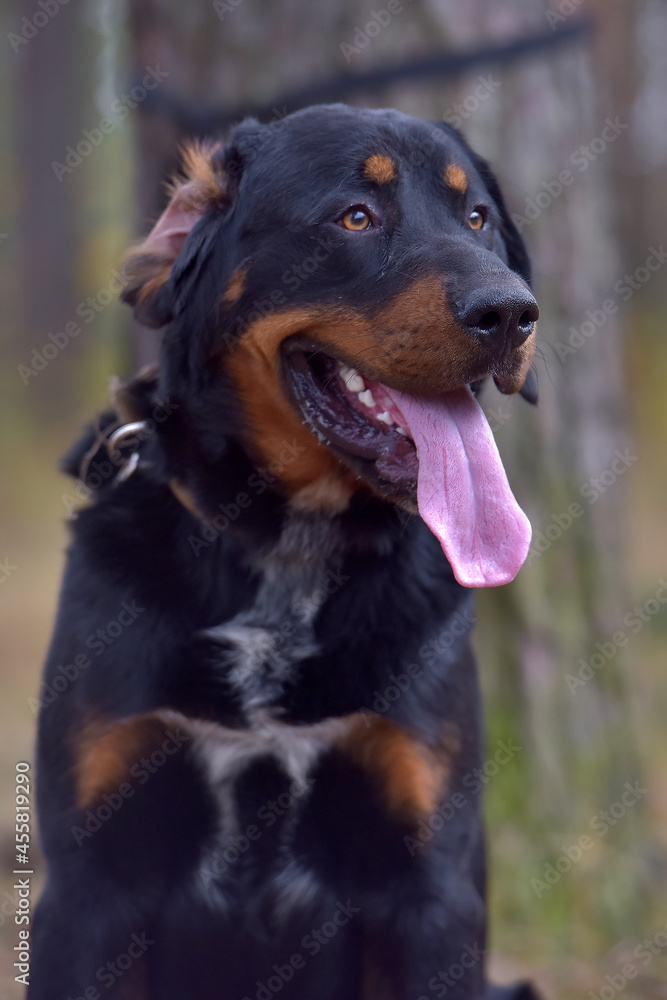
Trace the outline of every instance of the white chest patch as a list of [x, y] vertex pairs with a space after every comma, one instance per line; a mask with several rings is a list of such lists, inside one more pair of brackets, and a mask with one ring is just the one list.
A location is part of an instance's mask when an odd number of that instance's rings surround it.
[[[339, 570], [342, 556], [338, 530], [329, 517], [322, 517], [293, 509], [288, 515], [280, 537], [272, 548], [258, 557], [252, 565], [261, 578], [253, 603], [229, 620], [206, 630], [203, 634], [218, 645], [220, 662], [228, 682], [238, 697], [248, 724], [258, 735], [266, 750], [276, 747], [276, 733], [256, 724], [259, 712], [278, 706], [285, 689], [305, 660], [318, 655], [319, 649], [315, 634], [315, 623], [320, 610], [329, 595], [336, 592], [349, 578]], [[280, 744], [290, 742], [281, 726]], [[285, 751], [288, 757], [296, 757], [289, 751]], [[331, 579], [338, 581], [332, 589]], [[300, 749], [306, 745], [301, 739]]]
[[348, 718], [331, 719], [309, 726], [289, 726], [272, 719], [268, 713], [256, 712], [252, 729], [236, 730], [228, 729], [213, 723], [189, 720], [188, 727], [193, 739], [193, 748], [221, 808], [221, 833], [226, 836], [238, 835], [238, 821], [235, 805], [235, 786], [238, 779], [249, 766], [260, 757], [270, 756], [277, 762], [291, 781], [296, 783], [300, 791], [299, 798], [307, 797], [308, 776], [320, 755], [327, 750], [348, 731], [350, 723]]

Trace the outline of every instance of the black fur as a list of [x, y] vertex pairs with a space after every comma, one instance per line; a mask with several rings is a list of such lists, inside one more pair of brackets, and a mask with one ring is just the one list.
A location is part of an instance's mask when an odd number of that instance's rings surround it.
[[[247, 328], [246, 318], [316, 244], [321, 225], [364, 196], [360, 182], [347, 192], [354, 166], [390, 141], [398, 156], [428, 159], [453, 148], [499, 213], [485, 249], [528, 282], [531, 274], [525, 247], [509, 219], [493, 174], [454, 131], [391, 112], [364, 112], [339, 107], [304, 111], [277, 125], [241, 124], [220, 158], [228, 177], [228, 203], [209, 207], [191, 233], [167, 283], [141, 308], [165, 330], [159, 373], [126, 387], [124, 401], [134, 418], [148, 421], [136, 471], [122, 482], [115, 477], [127, 450], [111, 461], [105, 440], [122, 418], [110, 412], [67, 454], [66, 469], [96, 486], [93, 502], [75, 518], [55, 632], [45, 671], [39, 730], [39, 817], [49, 878], [36, 915], [30, 1000], [111, 997], [132, 1000], [307, 1000], [415, 1000], [446, 995], [453, 1000], [476, 1000], [484, 995], [485, 879], [480, 803], [465, 780], [481, 757], [479, 694], [470, 644], [471, 594], [456, 583], [438, 542], [420, 520], [363, 490], [338, 514], [294, 510], [277, 475], [262, 471], [244, 445], [245, 411], [223, 359]], [[270, 715], [298, 733], [355, 712], [373, 726], [375, 712], [431, 747], [449, 729], [457, 734], [440, 819], [420, 841], [419, 825], [388, 807], [375, 774], [333, 743], [308, 760], [305, 742], [282, 755], [270, 742], [217, 772], [225, 729], [241, 741]], [[409, 191], [376, 194], [395, 220], [395, 232], [362, 247], [327, 221], [328, 261], [287, 296], [288, 303], [375, 308], [415, 280], [428, 253], [447, 257], [438, 233], [452, 228], [452, 209], [425, 171], [428, 218]], [[127, 796], [115, 788], [87, 810], [77, 804], [76, 785], [86, 727], [100, 720], [113, 731], [145, 715], [153, 721], [145, 766], [138, 755], [125, 779]], [[244, 293], [226, 316], [219, 303], [230, 276], [249, 258], [253, 263]], [[180, 503], [168, 485], [175, 478], [188, 484], [203, 520]], [[523, 985], [488, 995], [523, 1000], [533, 994]], [[376, 992], [361, 992], [370, 965], [378, 970]]]

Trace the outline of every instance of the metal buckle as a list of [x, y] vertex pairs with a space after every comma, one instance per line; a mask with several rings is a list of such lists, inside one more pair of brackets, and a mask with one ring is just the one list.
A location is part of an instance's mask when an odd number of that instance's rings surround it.
[[[138, 446], [146, 436], [141, 434], [149, 429], [149, 423], [146, 419], [127, 423], [116, 429], [109, 438], [107, 444], [107, 451], [112, 462], [121, 466], [113, 484], [114, 486], [127, 480], [137, 468], [139, 460]], [[132, 454], [124, 461], [120, 449], [128, 446], [134, 447]]]

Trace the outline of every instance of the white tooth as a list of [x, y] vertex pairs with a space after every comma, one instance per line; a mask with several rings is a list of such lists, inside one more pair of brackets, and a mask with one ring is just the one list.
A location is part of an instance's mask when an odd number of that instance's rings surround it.
[[363, 378], [356, 370], [340, 364], [340, 374], [349, 391], [356, 393], [363, 391], [365, 388], [365, 383]]
[[377, 419], [382, 422], [388, 425], [392, 425], [394, 422], [388, 411], [386, 411], [377, 415]]
[[374, 398], [370, 389], [358, 393], [358, 398], [363, 404], [369, 408], [375, 407], [375, 402]]
[[405, 431], [399, 426], [396, 427], [396, 432], [402, 435], [407, 437], [407, 435]]

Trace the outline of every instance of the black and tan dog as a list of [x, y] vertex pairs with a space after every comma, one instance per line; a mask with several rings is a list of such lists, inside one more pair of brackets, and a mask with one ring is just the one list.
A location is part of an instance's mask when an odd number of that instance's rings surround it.
[[510, 492], [490, 431], [469, 386], [491, 376], [502, 392], [533, 396], [531, 369], [537, 313], [527, 256], [490, 169], [449, 126], [427, 124], [398, 112], [311, 107], [269, 127], [250, 120], [235, 128], [226, 146], [190, 147], [166, 212], [131, 258], [126, 297], [144, 322], [165, 329], [159, 371], [115, 387], [115, 405], [69, 454], [65, 466], [94, 488], [93, 502], [75, 521], [55, 634], [46, 668], [39, 733], [39, 814], [49, 878], [36, 915], [30, 1000], [270, 1000], [406, 1000], [531, 995], [527, 986], [497, 991], [484, 986], [485, 874], [479, 802], [467, 779], [481, 760], [478, 689], [469, 643], [472, 587], [501, 584], [513, 578], [526, 554], [531, 530]]

